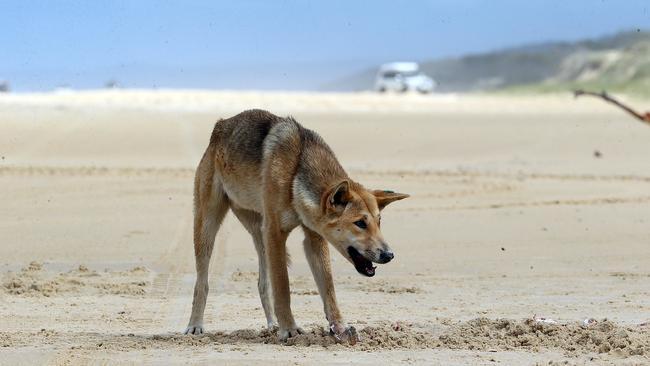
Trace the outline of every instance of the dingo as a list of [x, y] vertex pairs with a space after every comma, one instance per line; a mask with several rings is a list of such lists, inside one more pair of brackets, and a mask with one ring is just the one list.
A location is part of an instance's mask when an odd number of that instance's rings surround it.
[[278, 337], [281, 341], [303, 332], [295, 323], [290, 307], [290, 295], [285, 242], [292, 229], [300, 225], [305, 233], [304, 250], [322, 300], [331, 332], [337, 339], [353, 341], [354, 329], [345, 325], [337, 305], [330, 264], [328, 242], [353, 264], [358, 272], [369, 277], [374, 276], [376, 267], [371, 263], [387, 263], [395, 257], [382, 235], [380, 229], [380, 211], [391, 202], [403, 199], [409, 195], [380, 190], [369, 190], [350, 179], [329, 147], [318, 134], [302, 126], [291, 117], [282, 118], [261, 110], [250, 110], [216, 123], [208, 146], [196, 170], [194, 196], [194, 245], [197, 275], [191, 316], [186, 334], [203, 334], [203, 318], [208, 290], [208, 267], [216, 234], [229, 208], [252, 236], [259, 259], [259, 276], [258, 287], [268, 326], [274, 326], [274, 313], [279, 325]]

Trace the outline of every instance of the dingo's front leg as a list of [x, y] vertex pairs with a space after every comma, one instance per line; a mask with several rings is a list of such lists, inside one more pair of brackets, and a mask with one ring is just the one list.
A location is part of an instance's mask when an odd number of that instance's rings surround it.
[[332, 275], [328, 244], [322, 236], [303, 226], [305, 237], [303, 244], [306, 256], [323, 302], [325, 314], [329, 324], [331, 333], [335, 336], [337, 340], [354, 344], [358, 339], [358, 335], [353, 327], [347, 327], [343, 321], [342, 317], [338, 308]]
[[272, 288], [272, 293], [274, 301], [274, 308], [279, 327], [278, 336], [281, 341], [285, 341], [286, 339], [303, 333], [302, 329], [296, 326], [295, 321], [290, 306], [290, 292], [287, 265], [286, 240], [288, 236], [288, 232], [281, 231], [278, 218], [267, 214], [264, 218], [264, 240]]

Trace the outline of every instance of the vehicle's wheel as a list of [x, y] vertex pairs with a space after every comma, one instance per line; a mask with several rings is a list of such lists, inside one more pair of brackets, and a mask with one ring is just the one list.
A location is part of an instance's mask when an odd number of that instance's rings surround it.
[[421, 94], [427, 94], [431, 93], [431, 90], [426, 90], [418, 89], [418, 92]]
[[380, 93], [384, 93], [386, 92], [386, 88], [382, 86], [383, 87], [379, 87], [377, 91]]
[[404, 93], [408, 91], [408, 86], [404, 85], [398, 90], [400, 93]]

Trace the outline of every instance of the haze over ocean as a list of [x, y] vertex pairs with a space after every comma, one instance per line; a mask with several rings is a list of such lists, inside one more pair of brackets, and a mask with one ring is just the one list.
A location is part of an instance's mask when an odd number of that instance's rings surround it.
[[0, 35], [3, 50], [0, 59], [0, 80], [8, 80], [15, 91], [49, 90], [60, 87], [80, 89], [101, 87], [111, 79], [128, 88], [163, 88], [262, 89], [314, 90], [325, 83], [383, 62], [398, 60], [420, 61], [486, 51], [511, 46], [555, 40], [574, 40], [600, 36], [623, 30], [648, 29], [648, 2], [640, 0], [620, 1], [478, 1], [420, 1], [405, 3], [390, 1], [321, 1], [315, 2], [281, 1], [193, 2], [144, 0], [140, 1], [1, 1], [0, 6], [4, 30]]

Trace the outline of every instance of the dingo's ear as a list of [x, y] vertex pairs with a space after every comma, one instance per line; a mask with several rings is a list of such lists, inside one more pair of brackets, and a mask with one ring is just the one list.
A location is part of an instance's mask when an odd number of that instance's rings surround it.
[[342, 211], [350, 200], [351, 199], [349, 183], [347, 180], [343, 180], [325, 193], [325, 197], [324, 208], [329, 211], [329, 210], [338, 211]]
[[395, 201], [410, 197], [408, 194], [398, 193], [392, 191], [386, 190], [375, 190], [371, 192], [375, 196], [379, 209], [381, 210], [389, 204]]

